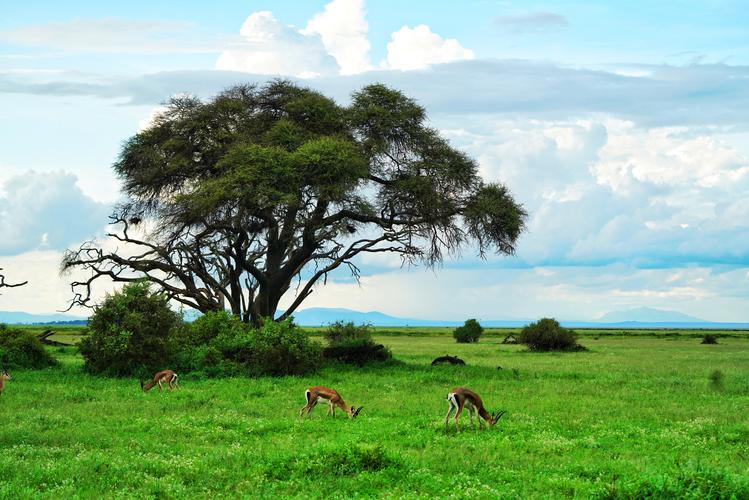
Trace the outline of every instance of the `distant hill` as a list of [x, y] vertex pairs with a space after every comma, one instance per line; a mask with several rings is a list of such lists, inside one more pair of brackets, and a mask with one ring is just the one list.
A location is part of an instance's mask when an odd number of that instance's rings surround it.
[[[394, 317], [378, 311], [374, 311], [364, 312], [341, 308], [323, 308], [315, 307], [296, 311], [293, 315], [297, 324], [305, 326], [314, 326], [327, 325], [337, 321], [350, 322], [357, 324], [369, 324], [373, 326], [418, 326], [441, 325], [445, 322]], [[447, 322], [451, 323], [459, 324], [456, 322]]]
[[[667, 311], [643, 307], [624, 311], [613, 311], [603, 315], [600, 319], [593, 321], [560, 320], [561, 325], [571, 328], [673, 328], [710, 329], [749, 329], [749, 323], [729, 323], [711, 322], [673, 311]], [[432, 326], [455, 327], [463, 324], [463, 320], [431, 320], [395, 317], [378, 311], [359, 311], [342, 308], [326, 308], [314, 307], [297, 311], [294, 315], [295, 321], [302, 326], [321, 326], [328, 325], [336, 321], [352, 322], [356, 324], [367, 324], [380, 327], [403, 327], [407, 326], [418, 327]], [[86, 324], [86, 318], [61, 314], [32, 314], [21, 312], [10, 312], [0, 311], [0, 323], [17, 324]], [[478, 317], [484, 327], [522, 327], [534, 320], [528, 319], [516, 319], [508, 320], [486, 319]], [[192, 321], [201, 315], [195, 310], [186, 310], [184, 314], [185, 320]]]
[[612, 311], [605, 314], [599, 318], [599, 322], [604, 323], [637, 322], [646, 322], [651, 323], [658, 322], [681, 323], [706, 323], [705, 320], [691, 316], [675, 311], [656, 309], [647, 307], [640, 307], [619, 311]]
[[63, 324], [86, 324], [87, 318], [57, 313], [49, 314], [36, 314], [14, 311], [0, 311], [0, 323], [13, 324]]

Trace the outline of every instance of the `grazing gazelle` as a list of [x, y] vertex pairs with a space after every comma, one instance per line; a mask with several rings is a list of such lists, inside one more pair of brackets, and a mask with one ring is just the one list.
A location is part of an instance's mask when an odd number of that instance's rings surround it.
[[174, 388], [179, 389], [178, 376], [173, 370], [164, 370], [156, 373], [150, 382], [144, 384], [143, 380], [140, 382], [142, 390], [146, 392], [156, 385], [158, 385], [160, 393], [163, 388], [163, 383], [167, 383], [170, 392]]
[[319, 401], [327, 401], [329, 407], [327, 415], [333, 415], [335, 418], [335, 412], [336, 406], [348, 414], [350, 418], [355, 418], [359, 413], [363, 407], [361, 405], [357, 408], [353, 406], [348, 406], [337, 391], [333, 389], [321, 386], [316, 386], [310, 388], [305, 391], [306, 405], [300, 411], [300, 417], [303, 417], [305, 413], [309, 414]]
[[456, 430], [459, 430], [458, 418], [465, 407], [469, 410], [471, 427], [473, 427], [473, 417], [474, 411], [478, 411], [479, 421], [483, 418], [486, 426], [490, 427], [495, 425], [505, 412], [501, 411], [492, 415], [486, 410], [482, 401], [479, 395], [468, 389], [459, 387], [451, 390], [447, 396], [449, 407], [445, 420], [445, 429], [447, 432], [449, 418], [452, 413], [456, 411], [454, 419]]
[[11, 376], [4, 368], [0, 374], [0, 394], [1, 396], [3, 392], [5, 387], [5, 381], [10, 380], [13, 378]]

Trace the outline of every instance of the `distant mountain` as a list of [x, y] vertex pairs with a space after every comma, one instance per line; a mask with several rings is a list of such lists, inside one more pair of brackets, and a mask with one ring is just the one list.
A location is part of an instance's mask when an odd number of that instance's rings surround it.
[[[749, 323], [723, 323], [706, 321], [674, 311], [667, 311], [643, 307], [624, 311], [614, 311], [603, 315], [600, 319], [593, 321], [560, 320], [561, 325], [571, 328], [656, 328], [749, 329]], [[430, 320], [396, 317], [377, 311], [364, 312], [341, 308], [324, 308], [314, 307], [296, 311], [294, 315], [295, 321], [302, 326], [321, 326], [328, 325], [336, 321], [352, 322], [356, 324], [368, 324], [381, 327], [432, 326], [454, 327], [464, 324], [461, 320]], [[0, 311], [0, 323], [17, 324], [48, 324], [52, 323], [85, 324], [86, 318], [61, 314], [32, 314], [21, 312], [8, 312]], [[522, 327], [533, 321], [528, 319], [497, 320], [478, 318], [484, 327]], [[199, 312], [189, 309], [184, 312], [185, 321], [192, 321], [200, 316]]]
[[87, 318], [56, 313], [50, 314], [33, 314], [24, 312], [12, 311], [0, 311], [0, 323], [12, 324], [57, 323], [62, 323], [85, 324]]
[[675, 311], [663, 310], [646, 307], [640, 307], [619, 311], [612, 311], [605, 314], [599, 318], [598, 322], [603, 323], [641, 322], [654, 323], [708, 323], [707, 321]]
[[[395, 317], [376, 311], [363, 312], [341, 308], [324, 308], [314, 307], [296, 311], [293, 316], [297, 324], [305, 326], [314, 326], [327, 325], [337, 321], [350, 322], [357, 324], [369, 324], [373, 326], [419, 326], [442, 325], [446, 322], [412, 319]], [[447, 322], [451, 324], [459, 324], [456, 322]]]

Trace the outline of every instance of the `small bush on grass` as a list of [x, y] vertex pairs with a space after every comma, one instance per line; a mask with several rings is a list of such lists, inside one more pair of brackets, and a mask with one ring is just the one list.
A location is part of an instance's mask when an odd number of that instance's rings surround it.
[[527, 346], [529, 350], [538, 352], [553, 351], [579, 351], [586, 349], [577, 343], [577, 336], [574, 331], [564, 328], [555, 320], [551, 318], [545, 318], [524, 327], [520, 334], [518, 341]]
[[701, 344], [718, 344], [717, 340], [718, 336], [715, 334], [705, 334], [703, 337]]
[[103, 303], [97, 308], [89, 320], [89, 334], [81, 340], [78, 346], [79, 350], [85, 361], [84, 368], [91, 373], [112, 376], [151, 376], [155, 372], [170, 366], [176, 351], [175, 334], [183, 325], [180, 315], [169, 307], [168, 300], [163, 294], [152, 292], [147, 282], [136, 282], [127, 285], [120, 291], [107, 296]]
[[324, 335], [329, 345], [323, 350], [323, 356], [327, 359], [352, 364], [362, 365], [369, 362], [388, 361], [392, 356], [391, 352], [381, 344], [376, 344], [371, 337], [370, 327], [366, 325], [357, 326], [352, 323], [335, 322], [325, 331]]
[[9, 369], [22, 368], [41, 369], [58, 364], [56, 360], [43, 346], [36, 335], [23, 329], [7, 327], [6, 325], [0, 323], [0, 368], [5, 368]]
[[464, 325], [455, 329], [453, 335], [458, 343], [477, 343], [483, 332], [483, 328], [476, 319], [469, 319], [465, 321]]
[[316, 370], [321, 365], [321, 347], [318, 342], [311, 341], [304, 331], [287, 319], [281, 322], [266, 320], [260, 328], [228, 329], [219, 334], [211, 344], [220, 354], [225, 362], [229, 362], [246, 374], [254, 376], [267, 375], [281, 376], [286, 375], [302, 375]]

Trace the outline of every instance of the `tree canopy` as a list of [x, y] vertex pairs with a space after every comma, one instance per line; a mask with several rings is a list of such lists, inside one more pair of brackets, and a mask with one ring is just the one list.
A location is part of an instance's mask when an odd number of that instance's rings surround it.
[[113, 213], [110, 236], [129, 247], [111, 253], [91, 241], [65, 255], [61, 269], [83, 268], [90, 272], [89, 279], [72, 283], [74, 305], [90, 305], [92, 282], [101, 277], [126, 282], [144, 278], [161, 286], [170, 298], [204, 312], [229, 308], [237, 317], [257, 323], [264, 317], [274, 318], [281, 297], [293, 290], [291, 305], [277, 319], [287, 318], [331, 271], [344, 265], [358, 278], [355, 255], [387, 251], [399, 254], [406, 263], [433, 265], [473, 244], [482, 258], [488, 252], [513, 254], [527, 214], [504, 185], [483, 182], [473, 159], [454, 148], [427, 124], [426, 110], [400, 92], [376, 83], [355, 92], [346, 107], [319, 93], [286, 81], [274, 81], [262, 86], [237, 85], [206, 101], [188, 95], [171, 98], [151, 125], [126, 141], [114, 166], [127, 198]]

